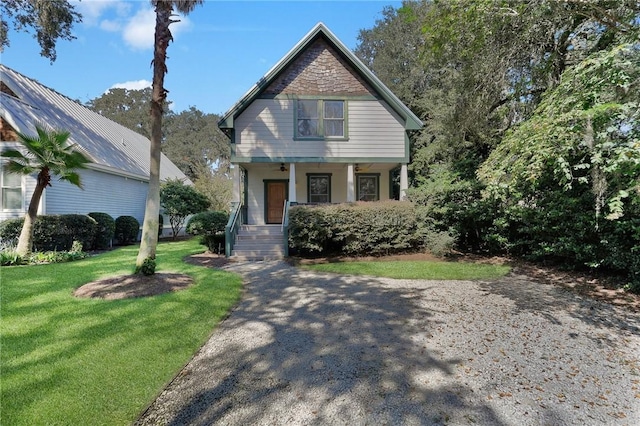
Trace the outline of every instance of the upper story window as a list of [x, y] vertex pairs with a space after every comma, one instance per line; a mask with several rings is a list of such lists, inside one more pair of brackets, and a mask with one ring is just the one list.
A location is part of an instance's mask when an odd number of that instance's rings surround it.
[[339, 100], [300, 99], [296, 101], [296, 138], [303, 139], [327, 139], [334, 138], [341, 139], [346, 138], [345, 113], [345, 101]]
[[22, 187], [22, 176], [18, 174], [8, 173], [5, 167], [4, 169], [0, 163], [0, 199], [2, 203], [0, 207], [1, 210], [22, 210], [22, 200], [23, 196]]

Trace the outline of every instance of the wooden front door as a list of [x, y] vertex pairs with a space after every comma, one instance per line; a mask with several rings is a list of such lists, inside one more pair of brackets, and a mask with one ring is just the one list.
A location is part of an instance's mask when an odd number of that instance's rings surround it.
[[288, 184], [287, 181], [266, 181], [265, 184], [266, 222], [268, 224], [278, 224], [282, 223], [282, 218], [284, 205], [287, 195], [287, 188]]

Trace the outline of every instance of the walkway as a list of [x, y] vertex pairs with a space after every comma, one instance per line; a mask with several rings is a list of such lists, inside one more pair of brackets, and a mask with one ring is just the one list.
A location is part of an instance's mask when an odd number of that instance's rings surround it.
[[196, 425], [352, 425], [377, 424], [427, 425], [436, 424], [531, 425], [640, 424], [640, 319], [634, 314], [597, 301], [582, 298], [550, 285], [531, 282], [527, 277], [513, 275], [496, 282], [470, 282], [398, 280], [318, 274], [293, 268], [283, 262], [234, 263], [225, 268], [242, 274], [247, 284], [242, 302], [218, 328], [194, 359], [159, 397], [137, 424]]

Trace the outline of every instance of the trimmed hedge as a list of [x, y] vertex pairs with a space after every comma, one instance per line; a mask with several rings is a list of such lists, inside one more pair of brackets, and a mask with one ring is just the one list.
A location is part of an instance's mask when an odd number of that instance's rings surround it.
[[[38, 216], [34, 222], [33, 251], [66, 251], [70, 250], [74, 241], [79, 241], [84, 249], [92, 246], [97, 227], [97, 222], [92, 218], [86, 215], [70, 214], [63, 215], [48, 215]], [[0, 238], [3, 242], [7, 241], [12, 245], [16, 245], [25, 219], [21, 219], [11, 219], [4, 221], [0, 227]]]
[[225, 236], [224, 231], [229, 218], [229, 213], [221, 211], [207, 211], [193, 215], [188, 222], [186, 228], [187, 233], [200, 236], [200, 244], [207, 246], [211, 252], [217, 251], [219, 246], [225, 247]]
[[94, 219], [97, 223], [96, 233], [92, 244], [91, 249], [96, 250], [103, 250], [110, 247], [115, 234], [115, 221], [113, 217], [106, 213], [96, 212], [92, 212], [87, 214], [90, 217]]
[[379, 202], [360, 202], [345, 204], [312, 206], [308, 205], [292, 206], [289, 215], [289, 246], [301, 254], [338, 253], [349, 255], [379, 255], [420, 249], [425, 247], [425, 235], [419, 231], [421, 229], [414, 205], [408, 202], [388, 201]]
[[116, 239], [120, 245], [125, 245], [135, 243], [137, 240], [140, 226], [139, 222], [134, 216], [119, 216], [115, 221], [115, 235]]

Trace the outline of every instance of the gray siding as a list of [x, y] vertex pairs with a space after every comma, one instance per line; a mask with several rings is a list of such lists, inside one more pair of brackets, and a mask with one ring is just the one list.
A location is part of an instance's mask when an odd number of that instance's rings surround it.
[[45, 192], [45, 205], [42, 214], [86, 214], [92, 212], [102, 212], [110, 214], [114, 219], [119, 216], [128, 215], [133, 216], [142, 224], [144, 217], [145, 206], [148, 184], [142, 181], [90, 170], [84, 170], [80, 172], [84, 190], [65, 182], [54, 180], [51, 187], [47, 188]]
[[329, 160], [333, 158], [379, 158], [383, 160], [392, 158], [401, 159], [405, 157], [405, 130], [401, 119], [383, 101], [348, 100], [348, 140], [322, 141], [294, 140], [294, 100], [270, 99], [256, 99], [236, 120], [236, 158], [259, 157], [271, 158], [276, 157], [300, 158], [312, 161], [319, 159]]

